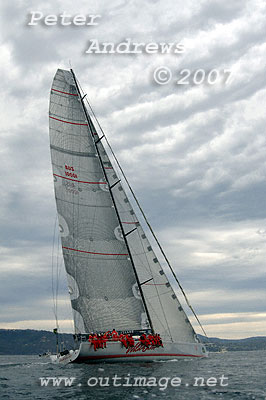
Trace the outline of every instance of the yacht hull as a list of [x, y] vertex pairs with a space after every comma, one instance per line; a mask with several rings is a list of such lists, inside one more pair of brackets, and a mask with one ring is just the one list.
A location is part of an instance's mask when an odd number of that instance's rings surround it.
[[164, 343], [164, 347], [147, 347], [138, 342], [136, 343], [134, 347], [126, 348], [122, 346], [120, 342], [108, 342], [106, 348], [94, 350], [93, 346], [88, 342], [81, 342], [79, 349], [66, 356], [52, 356], [51, 358], [53, 362], [62, 363], [99, 363], [106, 362], [110, 363], [133, 362], [149, 362], [165, 360], [191, 358], [204, 358], [208, 356], [207, 352], [204, 345], [200, 343]]

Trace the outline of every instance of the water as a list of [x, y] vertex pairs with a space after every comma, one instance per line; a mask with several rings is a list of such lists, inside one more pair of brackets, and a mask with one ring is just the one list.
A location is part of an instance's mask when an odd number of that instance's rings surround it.
[[[80, 365], [70, 364], [66, 366], [50, 364], [47, 359], [34, 356], [0, 356], [0, 399], [18, 400], [23, 399], [72, 399], [83, 400], [91, 399], [95, 400], [108, 399], [112, 400], [137, 399], [183, 399], [187, 400], [230, 399], [266, 399], [266, 351], [251, 351], [247, 352], [232, 352], [216, 354], [211, 354], [208, 359], [196, 360], [180, 360], [163, 362], [124, 364], [114, 364]], [[75, 378], [71, 387], [66, 386], [62, 380], [60, 386], [54, 387], [51, 382], [47, 386], [41, 386], [41, 378], [53, 377], [57, 378], [62, 377]], [[170, 384], [173, 377], [179, 377], [182, 385], [174, 387]], [[133, 381], [137, 376], [144, 379], [141, 387], [139, 381]], [[117, 375], [116, 383], [122, 386], [114, 386], [112, 378]], [[155, 384], [158, 386], [143, 386], [143, 383]], [[202, 378], [196, 382], [199, 386], [195, 386], [195, 377]], [[138, 385], [136, 386], [124, 386], [128, 383]], [[101, 382], [110, 386], [100, 386]], [[171, 382], [178, 384], [177, 380]], [[210, 386], [207, 382], [211, 384], [216, 386]], [[105, 379], [109, 377], [109, 382]]]

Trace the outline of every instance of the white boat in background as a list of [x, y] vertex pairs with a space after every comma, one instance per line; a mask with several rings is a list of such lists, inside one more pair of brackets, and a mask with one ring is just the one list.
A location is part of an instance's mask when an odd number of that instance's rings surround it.
[[[205, 347], [199, 341], [193, 328], [176, 295], [139, 221], [139, 214], [147, 221], [142, 209], [136, 214], [122, 184], [128, 183], [122, 171], [121, 178], [116, 172], [103, 144], [103, 140], [107, 140], [100, 126], [97, 131], [93, 122], [95, 116], [91, 109], [85, 106], [85, 96], [77, 82], [74, 72], [58, 69], [54, 78], [51, 91], [49, 115], [50, 127], [50, 143], [55, 193], [63, 254], [73, 312], [77, 350], [66, 351], [50, 356], [53, 362], [64, 363], [73, 362], [78, 363], [164, 360], [188, 357], [196, 358], [208, 356]], [[115, 328], [119, 333], [131, 333], [135, 338], [135, 345], [127, 348], [118, 341], [108, 340], [106, 347], [95, 350], [87, 338], [91, 332], [102, 334]], [[164, 347], [144, 346], [138, 339], [141, 334], [153, 334], [160, 333]], [[182, 288], [153, 231], [151, 231], [173, 275], [187, 300]], [[133, 192], [133, 198], [137, 201]]]

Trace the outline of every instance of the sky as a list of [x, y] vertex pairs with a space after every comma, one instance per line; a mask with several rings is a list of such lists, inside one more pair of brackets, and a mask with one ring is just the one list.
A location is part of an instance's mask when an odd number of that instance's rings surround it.
[[[68, 69], [72, 66], [125, 172], [208, 335], [224, 338], [239, 338], [266, 335], [266, 210], [266, 140], [265, 129], [266, 73], [266, 4], [264, 0], [236, 0], [232, 2], [217, 0], [156, 0], [143, 2], [139, 0], [89, 1], [39, 1], [19, 0], [15, 2], [1, 2], [0, 9], [1, 136], [0, 277], [0, 328], [53, 329], [55, 325], [52, 292], [52, 261], [60, 266], [60, 280], [58, 304], [61, 331], [72, 330], [71, 314], [61, 258], [52, 250], [56, 215], [48, 132], [48, 111], [51, 83], [57, 68]], [[182, 52], [165, 53], [144, 51], [137, 54], [104, 54], [87, 52], [93, 40], [99, 43], [111, 42], [117, 45], [126, 40], [136, 43], [168, 43], [181, 44]], [[70, 15], [99, 15], [96, 25], [60, 25], [46, 25], [43, 19], [29, 26], [33, 11], [48, 15], [60, 15], [64, 11]], [[154, 72], [162, 67], [167, 68], [159, 75], [162, 85], [154, 80]], [[179, 81], [188, 73], [187, 85]], [[216, 80], [213, 84], [208, 83], [207, 78]], [[169, 70], [171, 79], [165, 82]], [[196, 331], [200, 331], [192, 318]]]

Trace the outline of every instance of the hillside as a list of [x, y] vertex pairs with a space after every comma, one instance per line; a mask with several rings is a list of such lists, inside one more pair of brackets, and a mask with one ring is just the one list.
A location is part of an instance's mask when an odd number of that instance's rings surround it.
[[[47, 351], [56, 352], [56, 335], [52, 332], [41, 330], [8, 330], [0, 329], [0, 355], [25, 355], [42, 354]], [[73, 348], [74, 343], [72, 334], [59, 334], [59, 343], [64, 342], [66, 348]]]
[[[52, 332], [41, 330], [10, 330], [0, 329], [0, 355], [27, 355], [42, 354], [47, 351], [56, 352], [56, 338], [54, 333]], [[219, 351], [224, 350], [231, 351], [266, 350], [266, 336], [246, 338], [247, 339], [232, 340], [215, 338], [206, 338], [200, 335], [199, 336], [202, 342], [207, 343], [208, 351]], [[74, 344], [72, 334], [59, 334], [59, 341], [60, 343], [64, 342], [65, 347], [69, 349], [73, 348]]]
[[232, 340], [234, 339], [220, 339], [215, 337], [211, 337], [207, 339], [200, 335], [198, 335], [200, 339], [203, 343], [206, 343], [209, 351], [219, 351], [223, 350], [232, 351], [237, 351], [260, 350], [266, 350], [266, 336], [253, 337], [242, 339]]

